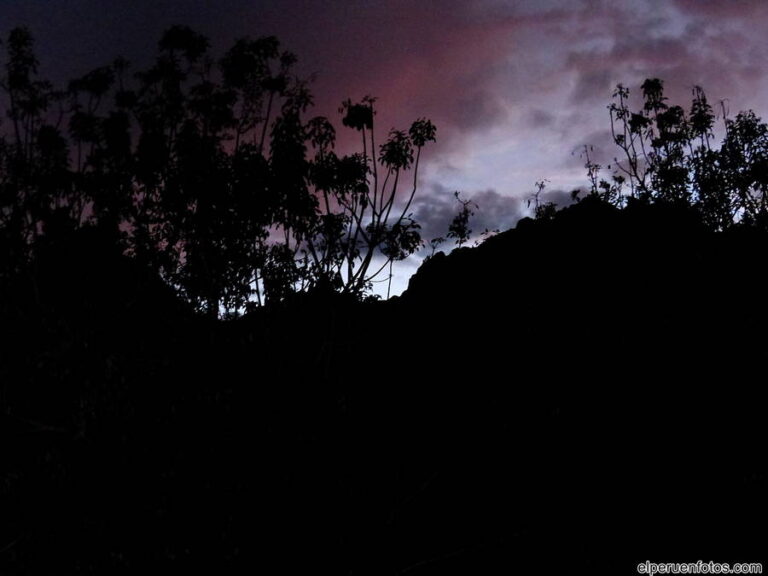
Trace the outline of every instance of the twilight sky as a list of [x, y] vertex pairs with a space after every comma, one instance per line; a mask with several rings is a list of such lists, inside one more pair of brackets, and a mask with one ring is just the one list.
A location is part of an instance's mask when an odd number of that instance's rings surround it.
[[768, 1], [750, 0], [241, 0], [1, 0], [0, 33], [4, 38], [11, 27], [26, 24], [36, 37], [43, 75], [62, 82], [123, 54], [139, 69], [150, 61], [162, 31], [173, 24], [186, 24], [209, 36], [218, 55], [240, 36], [274, 35], [299, 57], [301, 75], [315, 74], [316, 113], [338, 120], [337, 105], [346, 97], [378, 96], [379, 141], [391, 127], [407, 127], [416, 117], [427, 116], [438, 126], [438, 144], [425, 152], [419, 201], [416, 206], [427, 239], [444, 233], [454, 207], [453, 190], [475, 199], [480, 208], [472, 228], [509, 228], [521, 215], [537, 180], [548, 179], [553, 198], [567, 197], [567, 192], [586, 183], [579, 148], [587, 143], [595, 146], [597, 160], [607, 164], [615, 153], [609, 139], [608, 106], [613, 86], [620, 82], [638, 91], [644, 77], [662, 77], [672, 102], [687, 104], [692, 86], [702, 85], [713, 103], [724, 98], [732, 114], [751, 107], [761, 116], [768, 116]]

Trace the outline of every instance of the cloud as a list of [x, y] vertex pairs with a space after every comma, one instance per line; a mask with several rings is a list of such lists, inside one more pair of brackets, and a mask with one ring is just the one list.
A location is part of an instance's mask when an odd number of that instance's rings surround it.
[[475, 193], [471, 196], [471, 200], [478, 206], [474, 217], [470, 222], [475, 234], [488, 230], [498, 230], [503, 231], [514, 227], [519, 220], [526, 215], [524, 199], [501, 194], [493, 189], [489, 189]]
[[427, 242], [439, 237], [446, 237], [449, 225], [459, 208], [452, 191], [437, 183], [433, 183], [427, 191], [414, 199], [413, 206], [414, 219], [420, 224], [422, 238]]
[[[519, 198], [501, 194], [493, 189], [489, 189], [469, 194], [461, 193], [460, 199], [472, 201], [473, 215], [468, 223], [474, 238], [486, 230], [506, 230], [514, 227], [519, 219], [527, 214], [525, 202]], [[422, 237], [428, 243], [432, 238], [446, 237], [450, 223], [460, 210], [461, 206], [455, 197], [453, 191], [438, 183], [433, 183], [429, 192], [414, 200], [414, 216], [421, 226]]]
[[573, 97], [583, 101], [603, 95], [615, 84], [638, 85], [647, 77], [658, 77], [666, 80], [670, 95], [676, 99], [688, 96], [693, 85], [701, 85], [713, 92], [730, 91], [732, 95], [752, 92], [766, 56], [766, 48], [761, 32], [768, 23], [768, 10], [754, 8], [758, 3], [732, 2], [688, 2], [660, 3], [647, 0], [630, 6], [618, 3], [609, 12], [601, 9], [582, 22], [579, 32], [593, 39], [585, 44], [577, 42], [567, 52], [567, 69], [576, 76]]
[[[540, 203], [553, 203], [557, 208], [562, 208], [574, 203], [572, 192], [559, 189], [555, 189], [551, 190], [545, 189], [542, 193], [539, 199]], [[530, 212], [526, 215], [530, 215]]]
[[531, 127], [535, 129], [543, 128], [547, 128], [553, 125], [556, 120], [556, 116], [553, 112], [543, 109], [537, 108], [533, 108], [530, 112], [528, 119], [528, 122]]
[[[438, 142], [425, 151], [422, 172], [429, 182], [439, 182], [448, 190], [460, 189], [468, 196], [492, 189], [501, 198], [511, 195], [526, 197], [536, 180], [550, 178], [553, 188], [569, 190], [585, 182], [582, 164], [570, 154], [586, 142], [595, 146], [603, 165], [616, 153], [609, 136], [608, 106], [615, 83], [630, 86], [636, 96], [645, 77], [663, 77], [671, 102], [688, 104], [693, 85], [702, 85], [713, 103], [728, 97], [733, 112], [749, 107], [764, 115], [768, 110], [768, 76], [764, 73], [768, 54], [768, 3], [744, 0], [435, 0], [383, 0], [379, 2], [314, 2], [310, 0], [223, 0], [213, 4], [205, 0], [138, 0], [129, 4], [115, 0], [73, 0], [55, 10], [40, 2], [5, 0], [0, 7], [0, 20], [8, 25], [29, 23], [41, 44], [41, 60], [48, 71], [84, 71], [122, 53], [132, 59], [150, 58], [161, 30], [175, 23], [186, 23], [209, 35], [218, 54], [240, 36], [275, 35], [299, 57], [299, 73], [305, 76], [316, 73], [314, 113], [326, 115], [338, 123], [337, 105], [346, 97], [378, 96], [377, 134], [380, 143], [391, 127], [406, 128], [418, 117], [429, 117], [438, 127]], [[453, 205], [437, 199], [431, 208], [445, 221]], [[440, 191], [425, 187], [422, 197], [440, 196]], [[484, 203], [495, 205], [490, 195]]]
[[507, 113], [505, 108], [499, 98], [486, 90], [470, 92], [466, 97], [459, 98], [456, 102], [455, 107], [451, 114], [454, 123], [459, 129], [464, 130], [482, 129], [490, 127], [497, 123], [506, 121]]
[[741, 20], [750, 19], [757, 17], [765, 17], [768, 12], [768, 6], [759, 0], [729, 0], [725, 2], [721, 0], [674, 0], [674, 2], [681, 11], [689, 14], [708, 18], [729, 19]]

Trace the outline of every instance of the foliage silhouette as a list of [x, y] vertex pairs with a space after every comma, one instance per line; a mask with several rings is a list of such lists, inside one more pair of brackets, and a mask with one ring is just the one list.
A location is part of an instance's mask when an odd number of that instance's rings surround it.
[[526, 201], [528, 208], [533, 207], [533, 213], [535, 218], [541, 220], [550, 220], [554, 217], [557, 207], [555, 203], [550, 201], [544, 202], [542, 200], [542, 194], [544, 193], [548, 180], [542, 180], [535, 183], [536, 191]]
[[[616, 162], [616, 170], [611, 183], [604, 180], [598, 182], [597, 172], [601, 168], [587, 161], [593, 192], [619, 205], [627, 198], [649, 201], [688, 204], [699, 212], [706, 223], [716, 230], [724, 230], [736, 225], [766, 227], [766, 163], [768, 159], [768, 127], [753, 111], [742, 112], [729, 119], [725, 105], [721, 103], [724, 137], [718, 149], [714, 141], [715, 114], [701, 87], [694, 87], [689, 113], [677, 105], [670, 106], [664, 93], [662, 80], [649, 78], [642, 84], [643, 104], [641, 109], [633, 112], [629, 106], [630, 90], [619, 84], [614, 93], [614, 101], [609, 107], [614, 141], [624, 154]], [[629, 195], [622, 195], [621, 189], [625, 181], [629, 186]]]
[[[305, 118], [313, 99], [307, 83], [294, 76], [295, 55], [282, 51], [276, 38], [241, 39], [217, 61], [210, 55], [208, 39], [186, 27], [176, 26], [164, 32], [153, 67], [128, 75], [129, 64], [121, 59], [72, 81], [63, 93], [37, 78], [37, 62], [30, 33], [21, 27], [10, 32], [3, 88], [8, 96], [12, 133], [0, 142], [2, 199], [0, 225], [17, 268], [30, 260], [40, 237], [66, 222], [70, 230], [93, 226], [108, 228], [121, 237], [125, 251], [157, 273], [198, 309], [215, 316], [220, 310], [241, 311], [250, 305], [281, 301], [296, 291], [335, 290], [363, 297], [377, 276], [422, 247], [418, 225], [408, 210], [416, 193], [422, 148], [435, 139], [435, 128], [426, 118], [415, 121], [408, 131], [393, 130], [383, 144], [376, 148], [374, 98], [366, 97], [361, 103], [343, 102], [342, 124], [362, 133], [362, 153], [339, 157], [334, 151], [336, 132], [328, 118]], [[407, 171], [414, 175], [406, 185]]]
[[449, 225], [447, 237], [455, 239], [456, 246], [461, 248], [463, 244], [467, 242], [471, 235], [472, 231], [469, 227], [469, 220], [474, 215], [474, 211], [478, 208], [476, 203], [470, 200], [462, 200], [458, 191], [453, 195], [460, 206], [459, 212], [454, 217], [452, 221]]
[[[471, 237], [472, 231], [469, 227], [469, 222], [471, 218], [479, 208], [478, 204], [472, 200], [463, 200], [459, 191], [455, 191], [453, 196], [460, 207], [449, 224], [446, 237], [439, 236], [430, 240], [429, 244], [431, 251], [427, 258], [433, 257], [438, 248], [448, 239], [454, 239], [457, 248], [461, 248]], [[492, 232], [486, 229], [481, 235], [481, 237], [488, 237]]]

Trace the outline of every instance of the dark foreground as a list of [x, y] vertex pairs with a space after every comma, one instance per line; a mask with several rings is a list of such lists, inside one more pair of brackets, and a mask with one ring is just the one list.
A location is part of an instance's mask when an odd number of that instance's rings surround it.
[[289, 574], [517, 574], [578, 573], [633, 574], [638, 562], [764, 562], [767, 501], [765, 372], [768, 341], [763, 269], [768, 259], [767, 239], [752, 231], [709, 234], [683, 213], [651, 207], [623, 211], [582, 203], [550, 222], [528, 222], [478, 248], [434, 258], [422, 268], [404, 297], [386, 303], [360, 304], [335, 297], [308, 297], [234, 321], [216, 323], [192, 316], [159, 284], [85, 238], [52, 250], [35, 270], [36, 283], [17, 279], [3, 287], [0, 452], [0, 574], [189, 572]]

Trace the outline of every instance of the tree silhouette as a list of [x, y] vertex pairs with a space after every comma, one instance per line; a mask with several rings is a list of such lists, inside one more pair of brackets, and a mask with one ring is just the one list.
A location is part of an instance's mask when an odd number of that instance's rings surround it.
[[[362, 152], [339, 158], [334, 151], [336, 132], [328, 118], [306, 118], [314, 100], [306, 82], [294, 76], [295, 55], [282, 51], [276, 38], [240, 39], [218, 61], [210, 55], [208, 39], [186, 27], [176, 26], [163, 33], [154, 66], [130, 75], [128, 63], [120, 59], [70, 82], [66, 93], [55, 92], [49, 83], [36, 79], [37, 62], [30, 33], [23, 27], [10, 32], [4, 89], [8, 96], [13, 135], [2, 140], [3, 191], [2, 228], [23, 263], [56, 213], [61, 231], [92, 225], [110, 231], [126, 252], [156, 272], [198, 309], [212, 315], [281, 300], [298, 291], [335, 290], [363, 298], [379, 275], [421, 247], [419, 228], [409, 210], [418, 185], [418, 168], [423, 147], [435, 138], [435, 128], [426, 118], [415, 121], [408, 131], [392, 130], [385, 142], [376, 148], [374, 97], [341, 104], [342, 124], [361, 133]], [[406, 186], [406, 171], [414, 175]]]
[[46, 224], [51, 222], [55, 210], [68, 202], [67, 144], [58, 128], [47, 122], [47, 112], [60, 97], [47, 82], [37, 78], [38, 62], [34, 54], [32, 37], [26, 29], [13, 29], [9, 35], [7, 42], [8, 59], [0, 85], [8, 98], [7, 116], [10, 120], [12, 129], [10, 136], [4, 135], [0, 141], [0, 168], [0, 223], [14, 268], [22, 265], [28, 258], [30, 245], [43, 233]]
[[627, 198], [620, 192], [625, 180], [629, 186], [629, 197], [638, 200], [687, 205], [694, 207], [708, 225], [717, 230], [723, 230], [735, 225], [765, 227], [768, 206], [765, 197], [768, 174], [768, 126], [751, 111], [738, 113], [735, 118], [729, 118], [724, 103], [721, 107], [725, 137], [718, 148], [714, 141], [715, 114], [701, 87], [694, 87], [690, 109], [688, 113], [680, 106], [669, 104], [660, 79], [648, 79], [642, 84], [643, 106], [635, 112], [629, 108], [629, 89], [619, 85], [614, 93], [614, 101], [609, 107], [614, 141], [623, 152], [622, 159], [616, 159], [617, 172], [611, 184], [605, 181], [598, 182], [597, 173], [600, 167], [586, 160], [593, 193], [599, 193], [614, 203], [621, 203]]

